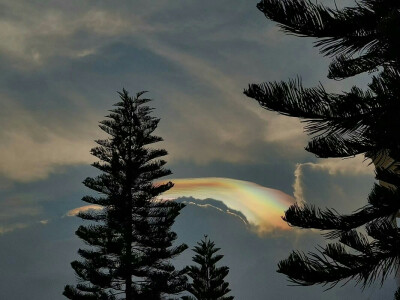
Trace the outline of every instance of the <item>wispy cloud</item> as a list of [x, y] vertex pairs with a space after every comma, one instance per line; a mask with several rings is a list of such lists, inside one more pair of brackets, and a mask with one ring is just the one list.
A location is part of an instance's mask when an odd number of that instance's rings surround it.
[[[236, 162], [253, 162], [259, 159], [252, 151], [256, 145], [265, 147], [269, 144], [278, 147], [288, 155], [298, 154], [305, 144], [306, 137], [298, 120], [267, 112], [259, 107], [257, 103], [250, 103], [242, 93], [245, 81], [238, 80], [233, 76], [214, 66], [213, 63], [154, 40], [147, 41], [147, 46], [149, 50], [175, 63], [189, 74], [216, 93], [211, 100], [208, 95], [196, 95], [181, 91], [170, 91], [168, 98], [172, 98], [171, 109], [175, 112], [174, 122], [168, 122], [168, 129], [164, 132], [170, 143], [172, 158], [195, 160], [201, 163], [217, 160]], [[194, 132], [196, 139], [189, 143], [185, 142], [193, 137]], [[199, 145], [207, 145], [207, 147], [199, 147]], [[173, 129], [171, 134], [169, 128]]]
[[96, 8], [90, 5], [79, 5], [80, 9], [72, 9], [68, 6], [64, 7], [58, 6], [51, 3], [40, 5], [35, 4], [29, 1], [21, 1], [17, 3], [13, 2], [3, 3], [3, 9], [9, 13], [0, 21], [0, 53], [12, 59], [14, 66], [22, 69], [27, 68], [41, 67], [51, 58], [55, 56], [62, 57], [80, 58], [87, 55], [93, 54], [100, 48], [108, 43], [118, 40], [127, 35], [134, 35], [137, 31], [141, 34], [158, 30], [153, 26], [143, 21], [139, 15], [135, 14], [127, 15], [123, 10], [114, 11], [109, 8]]
[[[58, 167], [66, 165], [86, 164], [94, 160], [89, 153], [90, 148], [94, 145], [92, 139], [98, 136], [97, 129], [94, 122], [87, 122], [88, 120], [81, 120], [81, 124], [71, 124], [71, 120], [59, 122], [58, 120], [46, 119], [42, 119], [37, 117], [32, 113], [22, 107], [3, 97], [0, 102], [3, 104], [0, 123], [1, 124], [0, 135], [3, 141], [0, 146], [0, 155], [1, 159], [0, 170], [1, 175], [14, 180], [24, 182], [46, 178], [49, 173], [57, 171]], [[71, 135], [72, 130], [75, 134]], [[92, 138], [88, 137], [92, 134]]]
[[46, 225], [49, 220], [40, 220], [43, 214], [42, 207], [37, 203], [35, 198], [28, 194], [20, 193], [20, 194], [12, 197], [4, 196], [0, 201], [0, 235], [12, 232], [16, 230], [23, 229], [28, 227], [34, 224], [40, 223]]
[[22, 223], [15, 223], [10, 225], [4, 226], [0, 225], [0, 235], [1, 235], [15, 231], [15, 230], [27, 228], [29, 225], [30, 224]]
[[[227, 9], [227, 1], [213, 3], [213, 10], [195, 1], [167, 4], [163, 1], [121, 1], [118, 6], [107, 3], [95, 6], [90, 3], [44, 1], [40, 3], [21, 0], [2, 4], [3, 17], [0, 22], [0, 52], [5, 59], [0, 62], [0, 68], [5, 71], [0, 85], [1, 103], [11, 107], [2, 114], [0, 134], [4, 141], [0, 147], [0, 152], [3, 162], [0, 166], [0, 173], [11, 179], [24, 182], [42, 179], [66, 166], [89, 163], [93, 160], [88, 153], [93, 141], [100, 132], [95, 125], [105, 113], [99, 114], [99, 101], [113, 103], [108, 98], [111, 90], [120, 88], [125, 83], [148, 87], [161, 101], [163, 119], [159, 129], [174, 162], [188, 161], [203, 165], [218, 161], [234, 163], [255, 163], [276, 160], [272, 153], [282, 159], [303, 161], [306, 154], [303, 150], [307, 139], [298, 120], [262, 110], [255, 101], [248, 99], [241, 93], [250, 81], [259, 82], [264, 80], [285, 79], [293, 75], [292, 67], [296, 70], [307, 66], [306, 78], [317, 78], [324, 68], [320, 61], [309, 68], [309, 64], [294, 57], [301, 50], [303, 55], [314, 58], [315, 52], [311, 47], [305, 47], [295, 39], [285, 37], [256, 10], [255, 6], [243, 1]], [[48, 102], [55, 106], [61, 101], [57, 119], [46, 116]], [[63, 108], [76, 107], [80, 100], [86, 107], [77, 111], [79, 117], [64, 113]], [[43, 113], [39, 117], [31, 112], [33, 105]], [[16, 93], [20, 99], [15, 107], [10, 106]], [[32, 86], [37, 94], [31, 99]], [[249, 12], [258, 18], [248, 18]], [[335, 169], [325, 163], [325, 168]], [[7, 76], [10, 69], [13, 75]]]

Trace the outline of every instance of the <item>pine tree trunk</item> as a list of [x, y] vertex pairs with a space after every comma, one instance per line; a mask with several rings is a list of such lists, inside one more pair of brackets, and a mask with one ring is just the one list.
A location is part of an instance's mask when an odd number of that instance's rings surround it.
[[[131, 300], [133, 299], [133, 295], [132, 282], [133, 284], [131, 272], [132, 267], [132, 239], [131, 235], [132, 229], [132, 224], [131, 222], [127, 223], [129, 224], [127, 231], [127, 235], [126, 240], [127, 241], [126, 248], [126, 253], [127, 261], [126, 259], [127, 276], [125, 281], [126, 283], [126, 300]], [[131, 204], [129, 206], [131, 209]], [[132, 209], [129, 210], [132, 211]]]
[[[133, 207], [132, 198], [132, 191], [131, 187], [132, 177], [131, 171], [132, 169], [130, 163], [129, 163], [126, 172], [127, 191], [126, 192], [129, 196], [127, 199], [127, 212], [129, 212], [128, 218], [126, 220], [128, 225], [126, 238], [127, 244], [126, 243], [127, 259], [127, 265], [128, 269], [126, 281], [126, 300], [133, 300], [132, 279], [131, 271], [132, 257], [132, 233], [133, 229], [132, 218]], [[129, 133], [128, 154], [128, 162], [132, 161], [132, 151], [131, 153], [133, 143], [132, 138], [133, 133], [131, 126], [129, 129]], [[131, 113], [131, 121], [133, 118], [133, 110]]]
[[[131, 246], [132, 244], [131, 237], [129, 233], [133, 231], [131, 229], [128, 233], [127, 238], [126, 252], [127, 260], [127, 276], [125, 281], [126, 283], [126, 300], [131, 300], [133, 299], [132, 280], [131, 270], [132, 254], [132, 250]], [[128, 230], [131, 228], [132, 224], [130, 222], [129, 226]]]
[[131, 276], [130, 276], [126, 278], [126, 300], [130, 300], [133, 299], [132, 286], [132, 280]]

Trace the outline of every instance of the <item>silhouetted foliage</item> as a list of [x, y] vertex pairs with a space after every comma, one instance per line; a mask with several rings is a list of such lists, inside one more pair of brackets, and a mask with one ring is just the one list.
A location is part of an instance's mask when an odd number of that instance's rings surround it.
[[[339, 238], [339, 242], [321, 247], [319, 253], [304, 254], [300, 252], [293, 252], [288, 259], [280, 262], [278, 271], [287, 275], [291, 281], [299, 285], [327, 284], [331, 287], [343, 280], [355, 279], [364, 286], [371, 283], [380, 276], [382, 283], [390, 272], [399, 269], [400, 232], [393, 220], [400, 208], [400, 177], [399, 173], [400, 149], [400, 120], [398, 116], [400, 111], [400, 2], [395, 0], [361, 0], [352, 7], [342, 9], [332, 8], [306, 0], [263, 0], [256, 6], [268, 18], [277, 22], [285, 32], [299, 36], [316, 38], [315, 46], [320, 48], [322, 54], [333, 57], [328, 77], [334, 79], [344, 79], [365, 72], [381, 71], [373, 76], [366, 92], [357, 87], [341, 94], [329, 93], [321, 85], [314, 88], [304, 88], [299, 79], [282, 82], [271, 82], [260, 84], [251, 84], [244, 94], [258, 101], [263, 108], [301, 119], [306, 123], [305, 130], [312, 136], [306, 150], [321, 158], [334, 157], [350, 157], [362, 153], [376, 165], [376, 178], [380, 183], [375, 185], [368, 198], [368, 204], [349, 215], [341, 215], [333, 209], [319, 209], [310, 204], [295, 204], [286, 211], [284, 220], [293, 226], [326, 230], [326, 238]], [[355, 230], [364, 225], [371, 240]]]
[[192, 283], [188, 284], [187, 290], [195, 297], [187, 296], [181, 298], [184, 300], [188, 300], [192, 299], [196, 300], [231, 300], [235, 298], [232, 296], [224, 296], [230, 292], [229, 282], [225, 282], [225, 278], [229, 272], [229, 268], [225, 266], [217, 267], [216, 263], [222, 259], [224, 255], [219, 255], [215, 254], [221, 249], [215, 247], [215, 243], [205, 236], [204, 239], [195, 246], [193, 250], [196, 254], [192, 260], [200, 266], [188, 266], [188, 276], [192, 279]]
[[154, 181], [172, 173], [163, 166], [167, 163], [160, 158], [168, 153], [163, 149], [150, 148], [149, 145], [163, 140], [153, 134], [160, 120], [151, 116], [152, 108], [144, 105], [151, 100], [142, 98], [143, 92], [137, 94], [135, 98], [130, 97], [124, 89], [120, 94], [121, 101], [115, 104], [115, 109], [111, 110], [106, 120], [100, 122], [100, 128], [109, 135], [108, 139], [95, 141], [99, 145], [90, 152], [101, 161], [91, 164], [102, 173], [94, 178], [84, 179], [84, 185], [98, 193], [98, 196], [85, 196], [82, 200], [88, 203], [101, 206], [101, 210], [81, 211], [78, 216], [84, 220], [90, 221], [89, 225], [79, 227], [76, 233], [91, 248], [78, 250], [83, 261], [75, 261], [71, 264], [79, 280], [76, 286], [66, 285], [64, 295], [70, 299], [102, 299], [106, 300], [117, 299], [165, 299], [165, 295], [173, 295], [184, 291], [187, 281], [184, 270], [176, 271], [170, 260], [188, 248], [185, 244], [177, 246], [171, 245], [178, 236], [170, 229], [184, 205], [176, 202], [157, 200], [157, 196], [171, 188], [174, 183], [155, 184]]
[[394, 300], [400, 300], [400, 287], [399, 287], [396, 292], [395, 295], [395, 296]]

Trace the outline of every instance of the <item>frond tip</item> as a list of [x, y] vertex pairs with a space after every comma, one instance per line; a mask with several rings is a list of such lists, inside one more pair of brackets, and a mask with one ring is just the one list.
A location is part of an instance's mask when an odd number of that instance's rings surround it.
[[[367, 234], [375, 239], [371, 242], [363, 235], [358, 233], [353, 230], [342, 234], [339, 243], [331, 243], [314, 253], [305, 254], [300, 252], [292, 252], [289, 258], [278, 263], [278, 272], [287, 275], [290, 281], [298, 285], [307, 286], [317, 284], [328, 285], [330, 289], [343, 280], [345, 285], [349, 280], [353, 279], [364, 287], [370, 284], [380, 277], [380, 281], [382, 285], [388, 275], [396, 272], [399, 266], [400, 244], [399, 245], [400, 234], [398, 229], [388, 222], [383, 221], [381, 222], [373, 222], [367, 226]], [[345, 249], [351, 247], [352, 251]]]

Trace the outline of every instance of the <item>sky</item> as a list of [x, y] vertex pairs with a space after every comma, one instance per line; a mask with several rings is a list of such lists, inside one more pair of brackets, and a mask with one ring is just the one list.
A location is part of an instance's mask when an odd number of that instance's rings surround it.
[[[256, 8], [257, 1], [239, 0], [234, 2], [226, 0], [124, 1], [92, 1], [0, 0], [0, 194], [0, 299], [62, 299], [63, 285], [75, 283], [75, 276], [69, 262], [77, 258], [76, 250], [83, 245], [73, 233], [82, 222], [71, 211], [86, 204], [79, 199], [90, 192], [80, 182], [97, 173], [89, 164], [95, 160], [89, 153], [95, 139], [105, 136], [97, 126], [118, 99], [117, 92], [125, 88], [132, 94], [147, 90], [156, 116], [162, 118], [156, 133], [165, 139], [159, 146], [168, 150], [168, 166], [173, 172], [169, 179], [178, 183], [196, 180], [193, 187], [178, 195], [187, 205], [173, 226], [181, 241], [192, 247], [207, 233], [225, 256], [222, 262], [230, 267], [228, 279], [235, 299], [390, 299], [395, 291], [395, 280], [389, 279], [381, 288], [376, 284], [363, 291], [352, 283], [326, 291], [321, 287], [290, 287], [285, 277], [275, 272], [278, 261], [287, 257], [292, 249], [309, 250], [325, 242], [318, 232], [299, 230], [274, 225], [291, 201], [305, 201], [323, 207], [334, 207], [340, 212], [349, 213], [363, 205], [374, 181], [372, 168], [360, 157], [345, 160], [329, 159], [320, 160], [304, 150], [308, 139], [299, 120], [263, 110], [255, 101], [242, 94], [249, 83], [286, 80], [300, 75], [305, 86], [314, 86], [322, 82], [328, 91], [339, 92], [348, 90], [354, 84], [365, 87], [370, 75], [362, 75], [347, 81], [331, 81], [326, 78], [329, 59], [321, 56], [310, 38], [299, 38], [285, 35]], [[263, 191], [255, 196], [221, 197], [222, 190], [207, 189], [207, 198], [202, 195], [199, 180], [214, 183], [234, 184], [237, 194], [251, 190]], [[253, 199], [262, 199], [268, 213], [277, 208], [273, 215], [264, 214], [254, 215]], [[188, 250], [175, 262], [181, 266], [191, 263], [192, 252]], [[355, 1], [336, 0], [340, 8]], [[268, 198], [267, 191], [283, 196]]]

